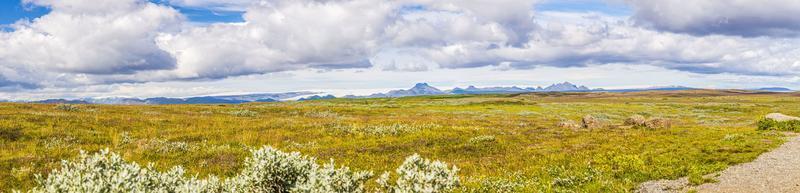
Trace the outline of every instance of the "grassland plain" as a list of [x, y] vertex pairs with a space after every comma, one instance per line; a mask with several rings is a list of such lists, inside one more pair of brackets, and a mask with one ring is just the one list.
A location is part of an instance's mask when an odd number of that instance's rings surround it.
[[[29, 189], [35, 185], [34, 175], [47, 173], [59, 167], [60, 160], [76, 158], [81, 150], [93, 152], [106, 148], [140, 164], [152, 163], [161, 170], [177, 165], [183, 165], [189, 174], [227, 176], [237, 174], [250, 148], [269, 145], [285, 151], [298, 151], [322, 161], [334, 159], [337, 165], [348, 166], [356, 170], [371, 170], [377, 173], [394, 170], [407, 156], [417, 153], [426, 158], [440, 160], [459, 167], [464, 192], [631, 192], [641, 182], [657, 179], [673, 179], [686, 176], [702, 183], [702, 175], [722, 170], [730, 165], [751, 161], [759, 155], [783, 143], [783, 133], [772, 131], [756, 131], [756, 120], [771, 111], [800, 116], [800, 95], [792, 93], [758, 93], [718, 90], [623, 93], [550, 93], [503, 95], [460, 95], [367, 99], [341, 99], [295, 102], [253, 103], [238, 105], [80, 105], [73, 108], [42, 104], [0, 103], [0, 190]], [[620, 126], [631, 115], [666, 118], [674, 122], [673, 127], [664, 129], [629, 128]], [[572, 129], [555, 126], [565, 120], [579, 121], [586, 114], [609, 122], [607, 127], [596, 129]]]

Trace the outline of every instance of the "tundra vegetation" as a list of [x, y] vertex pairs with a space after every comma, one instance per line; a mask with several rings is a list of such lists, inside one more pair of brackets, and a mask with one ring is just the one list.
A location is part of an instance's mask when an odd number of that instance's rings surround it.
[[[424, 183], [419, 187], [462, 192], [631, 192], [639, 183], [651, 180], [700, 176], [722, 170], [731, 165], [750, 161], [784, 142], [782, 131], [789, 126], [771, 126], [758, 122], [763, 115], [774, 112], [800, 116], [800, 97], [792, 92], [780, 94], [698, 90], [691, 91], [624, 93], [547, 93], [504, 95], [459, 95], [364, 99], [337, 99], [294, 102], [252, 103], [237, 105], [68, 105], [0, 103], [0, 191], [22, 190], [43, 190], [51, 185], [69, 183], [68, 178], [59, 180], [67, 172], [98, 163], [113, 163], [126, 168], [151, 171], [140, 180], [164, 179], [160, 183], [176, 183], [182, 186], [162, 186], [157, 183], [144, 183], [161, 187], [203, 187], [220, 192], [227, 190], [271, 190], [306, 192], [337, 190], [404, 192]], [[293, 165], [285, 170], [270, 173], [271, 164]], [[415, 172], [434, 176], [421, 179]]]

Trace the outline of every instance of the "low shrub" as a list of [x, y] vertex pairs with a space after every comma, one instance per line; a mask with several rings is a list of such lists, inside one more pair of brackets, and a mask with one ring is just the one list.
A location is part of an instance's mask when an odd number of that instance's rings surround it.
[[778, 121], [771, 119], [764, 118], [764, 119], [759, 120], [757, 123], [758, 130], [766, 130], [787, 131], [800, 131], [800, 121], [796, 120]]
[[185, 171], [180, 167], [175, 167], [166, 172], [159, 172], [154, 170], [151, 164], [146, 167], [142, 167], [135, 163], [130, 163], [126, 162], [118, 155], [111, 152], [107, 149], [93, 155], [89, 155], [82, 151], [80, 157], [77, 161], [62, 161], [61, 170], [55, 170], [49, 174], [47, 178], [43, 178], [39, 175], [36, 176], [38, 180], [39, 186], [29, 191], [34, 193], [43, 192], [190, 192], [190, 190], [203, 189], [208, 189], [210, 181], [198, 180], [194, 178], [187, 178], [183, 177]]
[[304, 114], [306, 117], [319, 118], [338, 118], [339, 116], [337, 113], [328, 111], [309, 111], [311, 112], [307, 112]]
[[[266, 146], [252, 151], [252, 156], [245, 160], [243, 170], [237, 175], [226, 180], [221, 180], [213, 175], [203, 180], [193, 177], [186, 177], [182, 167], [176, 166], [166, 172], [161, 172], [154, 169], [152, 164], [142, 167], [135, 163], [125, 161], [118, 154], [112, 153], [107, 149], [90, 156], [82, 151], [80, 157], [74, 161], [62, 161], [61, 169], [52, 171], [45, 179], [40, 175], [36, 175], [38, 186], [28, 191], [33, 193], [46, 192], [172, 192], [178, 193], [187, 192], [223, 193], [232, 192], [274, 192], [279, 193], [290, 192], [313, 193], [358, 193], [365, 192], [365, 183], [372, 176], [372, 172], [366, 171], [355, 172], [346, 167], [336, 168], [333, 162], [319, 166], [315, 158], [301, 155], [297, 152], [287, 153]], [[449, 168], [446, 163], [424, 159], [417, 154], [409, 157], [396, 171], [397, 181], [391, 185], [388, 181], [390, 173], [385, 173], [380, 182], [383, 189], [390, 192], [439, 192], [452, 190], [460, 185], [456, 167]]]
[[241, 117], [254, 117], [258, 115], [258, 113], [254, 111], [246, 110], [235, 110], [237, 111], [232, 111], [228, 113], [231, 115]]
[[427, 130], [440, 128], [441, 126], [437, 124], [425, 123], [394, 123], [390, 124], [379, 124], [361, 125], [357, 124], [343, 125], [335, 125], [331, 127], [334, 131], [347, 134], [355, 134], [377, 136], [394, 136], [404, 134], [411, 133], [423, 130]]
[[496, 137], [491, 135], [483, 135], [475, 137], [474, 137], [469, 140], [469, 144], [479, 144], [496, 142]]
[[0, 127], [0, 141], [7, 141], [11, 142], [12, 141], [16, 141], [23, 136], [23, 134], [22, 129], [15, 127]]
[[382, 175], [377, 181], [383, 190], [390, 193], [430, 192], [448, 192], [460, 186], [460, 181], [457, 173], [459, 169], [454, 166], [451, 169], [446, 163], [438, 161], [433, 161], [420, 157], [417, 153], [405, 159], [407, 160], [396, 170], [397, 178], [394, 184], [390, 182], [391, 175], [387, 172]]
[[69, 104], [59, 104], [55, 106], [54, 109], [63, 111], [67, 111], [72, 112], [78, 111], [81, 109], [77, 106], [79, 105]]

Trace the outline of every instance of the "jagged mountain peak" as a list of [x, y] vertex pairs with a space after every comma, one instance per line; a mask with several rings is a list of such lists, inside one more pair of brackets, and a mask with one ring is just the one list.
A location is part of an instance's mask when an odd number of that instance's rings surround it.
[[564, 81], [566, 82], [561, 83], [553, 84], [541, 90], [546, 91], [558, 91], [556, 92], [565, 91], [583, 91], [590, 90], [588, 87], [584, 86], [578, 86], [569, 82]]

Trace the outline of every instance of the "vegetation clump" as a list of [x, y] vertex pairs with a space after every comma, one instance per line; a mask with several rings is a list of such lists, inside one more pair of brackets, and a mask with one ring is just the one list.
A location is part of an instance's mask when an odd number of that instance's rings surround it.
[[[315, 158], [301, 155], [297, 152], [287, 153], [266, 146], [251, 152], [252, 156], [245, 160], [243, 171], [233, 177], [223, 181], [213, 175], [203, 180], [195, 177], [186, 177], [183, 167], [177, 166], [165, 172], [156, 171], [151, 163], [146, 167], [142, 167], [135, 163], [125, 161], [117, 154], [106, 149], [92, 155], [82, 151], [79, 159], [72, 161], [62, 161], [61, 169], [52, 171], [45, 179], [37, 175], [39, 185], [29, 191], [34, 193], [45, 192], [201, 192], [215, 193], [252, 192], [275, 192], [280, 193], [289, 192], [312, 193], [332, 192], [343, 193], [356, 193], [365, 192], [365, 183], [372, 176], [372, 172], [366, 171], [355, 172], [346, 167], [336, 168], [333, 162], [319, 166]], [[415, 154], [409, 157], [396, 171], [398, 178], [394, 184], [389, 184], [387, 180], [390, 174], [386, 172], [380, 180], [381, 188], [391, 192], [441, 192], [451, 190], [459, 186], [458, 170], [454, 165], [451, 169], [443, 162], [426, 160]]]
[[69, 104], [59, 104], [57, 105], [53, 108], [57, 110], [64, 111], [75, 112], [80, 110], [81, 109], [77, 106], [79, 105]]
[[336, 125], [331, 128], [334, 130], [348, 134], [356, 134], [376, 136], [393, 136], [425, 130], [427, 130], [441, 127], [440, 125], [434, 124], [417, 124], [395, 123], [390, 124], [384, 124], [362, 125], [358, 124], [342, 125]]
[[244, 109], [246, 110], [238, 110], [229, 112], [230, 115], [241, 117], [254, 117], [258, 115], [258, 113], [254, 111], [248, 110]]
[[800, 120], [795, 120], [779, 121], [772, 119], [765, 118], [760, 120], [757, 123], [758, 130], [766, 130], [787, 131], [800, 131]]
[[450, 191], [460, 186], [460, 181], [457, 174], [459, 169], [454, 166], [451, 169], [446, 163], [438, 161], [433, 161], [420, 157], [417, 153], [405, 159], [407, 160], [396, 170], [397, 180], [393, 183], [390, 182], [391, 175], [387, 172], [380, 176], [377, 181], [383, 190], [389, 193], [429, 192], [445, 192]]
[[479, 136], [471, 138], [469, 141], [470, 144], [478, 144], [487, 143], [491, 143], [496, 141], [496, 137], [491, 135], [481, 135], [483, 136]]

